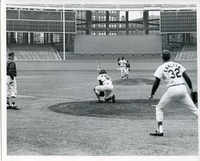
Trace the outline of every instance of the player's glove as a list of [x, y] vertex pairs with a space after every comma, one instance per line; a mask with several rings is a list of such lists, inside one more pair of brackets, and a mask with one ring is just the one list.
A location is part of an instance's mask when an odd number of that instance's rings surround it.
[[195, 105], [198, 101], [198, 92], [196, 91], [194, 91], [190, 93], [191, 98], [193, 101]]
[[102, 91], [100, 91], [99, 95], [100, 97], [104, 97], [105, 93]]

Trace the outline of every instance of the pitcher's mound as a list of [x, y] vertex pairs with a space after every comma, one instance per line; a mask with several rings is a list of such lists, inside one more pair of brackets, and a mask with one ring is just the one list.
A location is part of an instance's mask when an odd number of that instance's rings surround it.
[[155, 106], [158, 102], [158, 100], [153, 100], [153, 102], [150, 102], [150, 101], [146, 99], [142, 99], [126, 100], [122, 99], [124, 100], [116, 100], [116, 102], [115, 103], [109, 102], [98, 103], [94, 101], [88, 101], [72, 102], [68, 102], [56, 104], [49, 107], [52, 110], [56, 112], [68, 114], [73, 115], [85, 116], [90, 117], [112, 117], [136, 119], [155, 119]]

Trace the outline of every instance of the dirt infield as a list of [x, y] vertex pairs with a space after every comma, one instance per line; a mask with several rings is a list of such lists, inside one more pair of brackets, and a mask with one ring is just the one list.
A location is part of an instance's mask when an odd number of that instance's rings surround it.
[[[178, 103], [174, 103], [172, 107], [165, 109], [165, 119], [164, 124], [165, 136], [161, 138], [154, 138], [148, 134], [156, 129], [155, 112], [155, 105], [167, 88], [162, 81], [156, 94], [154, 102], [149, 102], [147, 99], [150, 93], [154, 79], [153, 75], [153, 71], [131, 71], [129, 80], [121, 80], [119, 71], [108, 71], [114, 82], [114, 93], [116, 96], [116, 103], [95, 103], [96, 98], [93, 92], [93, 87], [98, 83], [96, 79], [97, 75], [97, 71], [20, 71], [17, 78], [18, 92], [17, 105], [21, 110], [17, 111], [11, 110], [7, 110], [7, 156], [51, 156], [55, 155], [66, 156], [198, 156], [198, 123], [196, 117], [190, 113], [188, 109], [181, 107]], [[196, 72], [189, 71], [188, 74], [191, 78], [195, 90], [197, 87], [197, 77]]]
[[[110, 102], [106, 102], [98, 103], [94, 101], [90, 101], [70, 102], [66, 102], [53, 105], [49, 107], [52, 110], [56, 112], [80, 116], [95, 117], [110, 118], [137, 119], [139, 120], [154, 119], [154, 115], [155, 111], [152, 110], [151, 105], [152, 107], [157, 104], [158, 100], [151, 102], [148, 100], [136, 99], [138, 100], [128, 100], [123, 99], [119, 100], [115, 100], [117, 101], [114, 103]], [[151, 113], [151, 115], [147, 114]]]

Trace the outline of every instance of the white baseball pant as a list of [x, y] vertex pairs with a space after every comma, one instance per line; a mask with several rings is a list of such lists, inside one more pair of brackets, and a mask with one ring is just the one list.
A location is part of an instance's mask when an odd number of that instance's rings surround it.
[[120, 68], [121, 72], [121, 77], [124, 77], [126, 73], [126, 67], [122, 67]]
[[158, 122], [163, 121], [163, 108], [168, 107], [175, 101], [176, 101], [180, 102], [183, 106], [189, 108], [191, 112], [195, 114], [198, 118], [198, 110], [194, 103], [193, 102], [187, 91], [187, 89], [185, 85], [184, 84], [182, 85], [172, 86], [168, 88], [168, 89], [164, 94], [160, 100], [157, 106], [156, 107], [156, 119]]
[[17, 93], [17, 85], [15, 77], [14, 78], [13, 83], [10, 76], [7, 76], [7, 83], [6, 81], [7, 87], [7, 96], [8, 98], [12, 97], [16, 97]]
[[102, 91], [104, 91], [105, 95], [105, 98], [108, 98], [112, 92], [114, 87], [112, 87], [114, 86], [110, 84], [107, 84], [103, 85], [99, 85], [95, 87], [95, 91], [99, 91], [97, 92]]

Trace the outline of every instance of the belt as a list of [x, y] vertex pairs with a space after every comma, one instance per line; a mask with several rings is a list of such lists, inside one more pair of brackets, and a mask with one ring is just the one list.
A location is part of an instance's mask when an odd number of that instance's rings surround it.
[[177, 84], [169, 86], [170, 87], [175, 86], [184, 85], [186, 83], [179, 83], [181, 84]]

